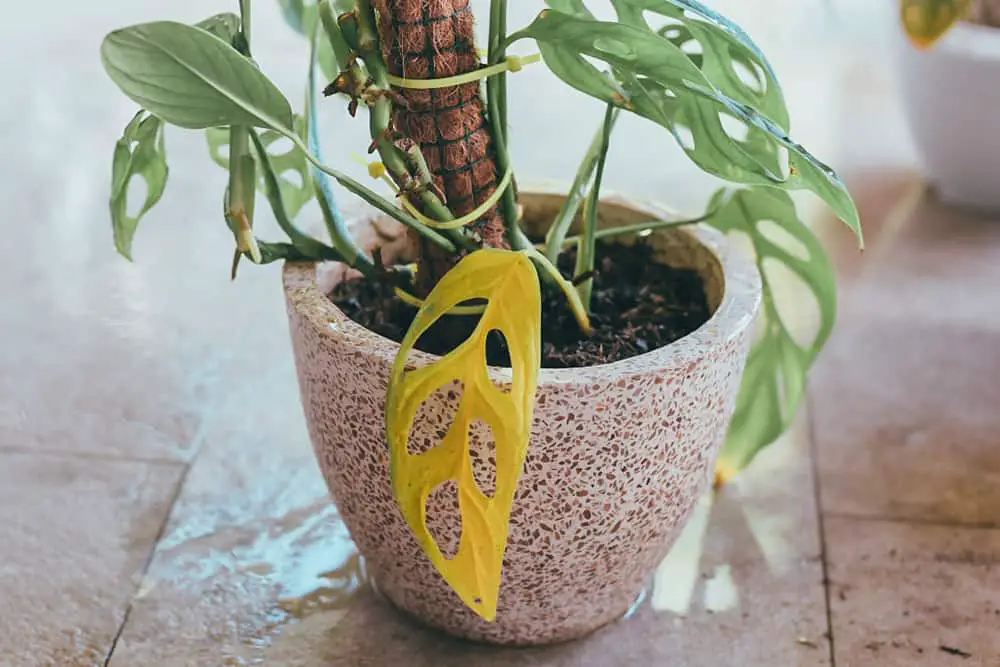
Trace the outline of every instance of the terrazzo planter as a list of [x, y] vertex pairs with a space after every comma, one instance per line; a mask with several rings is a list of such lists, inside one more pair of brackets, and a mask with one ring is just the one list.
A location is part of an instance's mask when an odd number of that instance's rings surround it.
[[902, 99], [909, 127], [927, 176], [943, 202], [964, 207], [1000, 211], [1000, 116], [1000, 29], [968, 23], [960, 23], [928, 50], [921, 51], [912, 46], [899, 29], [896, 40]]
[[[302, 400], [316, 454], [340, 512], [381, 591], [394, 604], [429, 625], [466, 638], [504, 644], [542, 644], [575, 639], [626, 615], [681, 531], [700, 495], [707, 489], [734, 405], [747, 354], [752, 324], [760, 303], [760, 280], [753, 263], [729, 250], [723, 237], [708, 228], [657, 232], [652, 238], [659, 261], [695, 269], [703, 276], [712, 316], [701, 328], [676, 343], [632, 359], [584, 369], [542, 369], [529, 452], [514, 505], [496, 622], [486, 623], [465, 606], [428, 561], [396, 506], [391, 493], [383, 412], [388, 380], [398, 345], [353, 323], [319, 289], [315, 264], [287, 264], [284, 282]], [[436, 442], [457, 407], [457, 396], [439, 392], [423, 407], [415, 425], [414, 442]], [[429, 526], [446, 553], [457, 545], [459, 519], [455, 497], [434, 492], [428, 506]], [[616, 200], [603, 204], [600, 221], [605, 227], [632, 224], [667, 214], [651, 206]], [[564, 198], [554, 193], [521, 193], [527, 223], [552, 219]], [[474, 467], [487, 460], [492, 442], [487, 428], [473, 434]], [[510, 370], [494, 368], [491, 377], [502, 386]], [[421, 366], [434, 357], [417, 352], [412, 363]]]

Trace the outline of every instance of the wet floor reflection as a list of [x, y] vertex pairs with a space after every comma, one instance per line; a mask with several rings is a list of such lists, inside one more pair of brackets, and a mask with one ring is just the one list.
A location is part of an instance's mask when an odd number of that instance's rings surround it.
[[[266, 620], [230, 654], [237, 664], [338, 665], [411, 665], [415, 667], [446, 667], [462, 665], [553, 665], [662, 664], [663, 655], [686, 655], [686, 664], [741, 664], [740, 652], [750, 648], [768, 664], [791, 664], [788, 657], [805, 651], [823, 652], [797, 641], [804, 636], [819, 647], [825, 626], [817, 541], [806, 518], [812, 509], [787, 500], [808, 484], [797, 456], [802, 452], [790, 443], [779, 447], [761, 463], [760, 471], [721, 493], [704, 496], [682, 537], [628, 617], [580, 641], [550, 647], [521, 649], [492, 647], [453, 639], [428, 628], [392, 607], [372, 588], [366, 568], [332, 509], [315, 507], [281, 524], [283, 529], [262, 534], [245, 546], [221, 550], [195, 570], [205, 579], [226, 571], [269, 581], [278, 590]], [[784, 478], [791, 486], [775, 492], [773, 482]], [[764, 633], [772, 633], [774, 645], [758, 641]], [[769, 478], [773, 484], [762, 492], [760, 478]]]

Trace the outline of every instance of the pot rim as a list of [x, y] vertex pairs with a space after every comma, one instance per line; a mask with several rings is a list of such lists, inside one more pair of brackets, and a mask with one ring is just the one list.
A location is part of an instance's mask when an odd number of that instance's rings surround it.
[[[602, 381], [610, 381], [648, 371], [652, 368], [674, 368], [698, 362], [711, 351], [742, 335], [754, 322], [760, 309], [762, 297], [762, 281], [754, 260], [738, 251], [722, 233], [701, 223], [672, 229], [671, 233], [681, 233], [692, 237], [712, 254], [721, 268], [723, 284], [720, 303], [710, 318], [694, 331], [670, 344], [623, 360], [586, 367], [540, 369], [539, 384], [576, 384], [586, 375], [599, 375]], [[286, 262], [282, 270], [283, 285], [289, 305], [308, 321], [322, 338], [338, 340], [361, 350], [391, 367], [400, 348], [400, 344], [368, 329], [353, 321], [336, 306], [319, 287], [315, 262]], [[681, 218], [676, 212], [656, 202], [609, 191], [601, 202], [626, 206], [651, 217]], [[566, 188], [543, 184], [533, 184], [520, 189], [524, 195], [565, 195]], [[409, 357], [410, 367], [419, 368], [439, 360], [439, 356], [413, 349]], [[492, 379], [501, 383], [510, 380], [513, 369], [490, 366], [489, 373]]]

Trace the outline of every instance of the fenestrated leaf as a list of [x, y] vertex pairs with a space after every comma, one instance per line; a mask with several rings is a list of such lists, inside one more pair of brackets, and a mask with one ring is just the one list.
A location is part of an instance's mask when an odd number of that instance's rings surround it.
[[[789, 128], [789, 117], [783, 94], [773, 68], [761, 50], [745, 31], [729, 19], [695, 0], [611, 0], [622, 22], [645, 28], [649, 27], [643, 16], [643, 12], [650, 12], [680, 23], [664, 27], [659, 33], [680, 47], [694, 40], [700, 47], [700, 54], [687, 54], [709, 81], [720, 91], [731, 99], [749, 105], [787, 132]], [[745, 75], [755, 79], [756, 86], [749, 86], [738, 74], [737, 65], [745, 68]]]
[[[404, 517], [434, 565], [467, 606], [488, 621], [494, 621], [513, 501], [528, 447], [541, 357], [541, 310], [539, 282], [531, 261], [524, 253], [483, 248], [468, 255], [443, 277], [421, 307], [401, 346], [391, 374], [386, 413], [393, 490]], [[452, 307], [472, 299], [487, 299], [486, 309], [474, 333], [450, 354], [418, 370], [406, 372], [407, 358], [420, 336]], [[458, 380], [464, 387], [455, 418], [442, 441], [427, 452], [415, 455], [408, 452], [409, 433], [420, 406], [438, 389]], [[456, 480], [462, 524], [459, 550], [452, 559], [446, 559], [425, 524], [426, 499], [438, 486]], [[475, 481], [469, 449], [470, 426], [480, 419], [492, 428], [496, 453], [496, 480], [494, 497], [488, 497]], [[509, 344], [513, 377], [509, 394], [498, 389], [489, 378], [485, 350], [488, 333], [499, 329]]]
[[[163, 124], [159, 119], [142, 109], [133, 119], [125, 129], [115, 148], [113, 162], [110, 205], [115, 245], [119, 253], [131, 260], [132, 243], [138, 225], [143, 216], [159, 202], [165, 190], [169, 172], [165, 152]], [[146, 195], [142, 206], [135, 216], [128, 215], [128, 197], [132, 180], [137, 177], [144, 179], [146, 186]]]
[[[582, 15], [545, 10], [528, 27], [512, 35], [508, 42], [526, 38], [535, 39], [552, 71], [567, 84], [599, 100], [616, 104], [669, 129], [694, 163], [706, 172], [732, 182], [747, 185], [767, 185], [788, 189], [808, 189], [819, 195], [854, 232], [862, 239], [859, 215], [848, 191], [836, 173], [795, 142], [775, 123], [749, 105], [723, 94], [678, 46], [647, 28], [595, 20]], [[609, 65], [615, 82], [612, 87], [600, 79], [602, 72], [584, 58], [596, 59]], [[746, 126], [746, 138], [733, 137], [722, 122], [727, 118]], [[789, 170], [780, 169], [783, 154], [787, 153]], [[706, 22], [705, 30], [725, 31]], [[690, 132], [694, 145], [686, 141], [685, 132]]]
[[232, 45], [235, 38], [239, 32], [241, 25], [239, 16], [230, 12], [226, 12], [215, 15], [195, 24], [195, 26], [212, 34], [221, 39], [228, 44]]
[[289, 103], [273, 83], [249, 60], [224, 41], [200, 28], [170, 21], [161, 21], [132, 26], [111, 32], [103, 41], [101, 51], [102, 63], [111, 78], [128, 97], [166, 122], [183, 128], [198, 129], [220, 126], [240, 125], [276, 129], [292, 130], [292, 113]]
[[[266, 130], [261, 133], [261, 141], [267, 149], [274, 171], [277, 176], [283, 200], [290, 217], [294, 218], [313, 197], [314, 193], [309, 164], [303, 153], [293, 145], [289, 145], [285, 151], [279, 152], [275, 144], [284, 138], [280, 133], [270, 130]], [[229, 132], [227, 128], [210, 128], [205, 132], [212, 161], [227, 170], [229, 166], [228, 150], [229, 146]], [[294, 122], [297, 135], [305, 137], [305, 120], [300, 116], [296, 115]], [[262, 192], [267, 192], [262, 171], [258, 170], [257, 179], [257, 189]]]
[[[834, 327], [837, 310], [836, 274], [823, 246], [797, 214], [795, 204], [786, 192], [772, 188], [758, 187], [729, 192], [723, 189], [713, 197], [710, 209], [719, 209], [706, 222], [724, 233], [743, 232], [751, 239], [757, 265], [763, 279], [763, 305], [758, 339], [754, 343], [748, 360], [726, 444], [718, 464], [717, 480], [722, 484], [749, 464], [759, 452], [772, 443], [790, 426], [805, 395], [806, 379], [813, 363], [826, 344]], [[800, 344], [793, 335], [790, 324], [782, 319], [776, 300], [774, 278], [766, 269], [770, 260], [786, 268], [808, 288], [818, 307], [819, 321], [814, 334], [806, 344]], [[780, 236], [764, 232], [764, 224], [776, 224], [784, 231]]]
[[[695, 0], [610, 0], [621, 23], [648, 30], [650, 26], [643, 13], [648, 12], [673, 21], [656, 32], [680, 47], [695, 41], [700, 46], [699, 53], [685, 53], [713, 85], [730, 98], [751, 106], [787, 132], [789, 128], [788, 112], [779, 83], [771, 65], [761, 50], [745, 31], [732, 21]], [[595, 19], [583, 0], [547, 0], [546, 4], [554, 10], [586, 19]], [[744, 75], [754, 79], [757, 85], [751, 86], [740, 78], [737, 67], [743, 67]]]
[[972, 0], [900, 0], [900, 15], [904, 31], [911, 43], [921, 49], [928, 49], [947, 33], [954, 25], [968, 14], [972, 6]]

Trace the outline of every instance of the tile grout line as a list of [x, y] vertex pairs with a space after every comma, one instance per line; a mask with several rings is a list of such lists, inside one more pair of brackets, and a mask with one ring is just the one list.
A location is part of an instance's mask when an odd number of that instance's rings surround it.
[[102, 667], [110, 667], [111, 660], [126, 627], [135, 603], [136, 596], [144, 582], [168, 527], [177, 503], [186, 484], [187, 479], [201, 451], [209, 429], [218, 414], [218, 403], [208, 411], [191, 441], [191, 457], [185, 464], [174, 490], [162, 523], [158, 530], [135, 587], [127, 605], [122, 621], [112, 641]]
[[1000, 523], [980, 522], [967, 522], [929, 519], [868, 515], [832, 511], [824, 513], [826, 517], [834, 519], [878, 523], [890, 523], [904, 525], [933, 527], [978, 530], [1000, 530]]
[[192, 466], [191, 464], [186, 464], [171, 496], [168, 509], [154, 539], [152, 546], [141, 570], [140, 575], [125, 610], [122, 621], [112, 641], [102, 667], [109, 667], [110, 663], [119, 641], [124, 632], [134, 606], [136, 593], [140, 590], [151, 567], [153, 561], [171, 518], [175, 507], [183, 489]]
[[811, 393], [807, 390], [805, 399], [806, 407], [807, 434], [810, 444], [810, 461], [813, 480], [813, 489], [816, 511], [822, 570], [822, 578], [827, 629], [828, 656], [831, 667], [836, 667], [836, 657], [830, 585], [828, 555], [825, 525], [825, 514], [822, 507], [821, 483], [818, 462], [818, 450]]
[[175, 459], [158, 457], [143, 457], [127, 456], [91, 451], [79, 451], [23, 447], [19, 446], [0, 445], [0, 455], [8, 454], [19, 455], [47, 456], [94, 461], [104, 461], [147, 464], [148, 465], [175, 466], [186, 466], [190, 462], [182, 458]]

